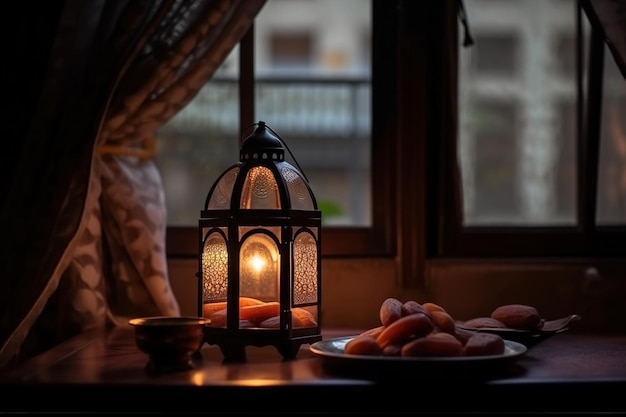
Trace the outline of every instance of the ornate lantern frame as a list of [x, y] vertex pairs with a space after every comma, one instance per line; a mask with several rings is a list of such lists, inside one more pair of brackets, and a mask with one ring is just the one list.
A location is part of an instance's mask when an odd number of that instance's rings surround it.
[[205, 343], [219, 346], [226, 360], [246, 360], [245, 347], [249, 345], [258, 346], [273, 345], [285, 359], [295, 357], [301, 345], [321, 340], [321, 213], [307, 179], [297, 163], [298, 169], [285, 160], [284, 142], [265, 122], [259, 121], [254, 132], [242, 141], [239, 163], [232, 165], [218, 177], [207, 196], [199, 222], [198, 315], [212, 320], [204, 329]]

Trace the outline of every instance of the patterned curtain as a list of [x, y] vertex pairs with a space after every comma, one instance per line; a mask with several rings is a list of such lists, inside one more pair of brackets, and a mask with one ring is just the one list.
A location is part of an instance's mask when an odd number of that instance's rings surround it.
[[[266, 0], [89, 0], [52, 1], [42, 13], [22, 6], [15, 31], [35, 31], [18, 45], [27, 49], [16, 51], [16, 55], [32, 53], [32, 59], [23, 65], [31, 72], [15, 72], [16, 77], [36, 89], [14, 112], [18, 119], [8, 129], [3, 121], [3, 134], [21, 135], [23, 146], [7, 169], [12, 179], [2, 204], [2, 214], [8, 233], [2, 240], [3, 272], [0, 278], [0, 366], [26, 358], [88, 328], [122, 325], [132, 316], [181, 314], [170, 285], [165, 248], [166, 216], [164, 194], [159, 173], [153, 161], [156, 131], [195, 96], [251, 25]], [[43, 69], [27, 67], [36, 63], [43, 64]], [[31, 78], [39, 70], [39, 79]]]

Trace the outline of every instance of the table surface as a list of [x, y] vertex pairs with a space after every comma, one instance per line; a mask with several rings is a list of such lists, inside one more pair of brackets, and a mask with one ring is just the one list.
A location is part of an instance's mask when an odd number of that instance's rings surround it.
[[[348, 362], [343, 366], [311, 352], [308, 345], [302, 345], [295, 359], [284, 359], [273, 346], [246, 347], [246, 361], [233, 363], [225, 362], [219, 347], [204, 344], [192, 370], [156, 375], [147, 372], [147, 355], [137, 349], [132, 328], [121, 327], [105, 332], [87, 332], [65, 342], [37, 357], [0, 373], [0, 411], [54, 411], [145, 412], [168, 411], [184, 412], [209, 411], [213, 413], [325, 413], [329, 411], [348, 414], [433, 413], [458, 413], [497, 412], [501, 414], [540, 411], [591, 413], [626, 413], [626, 335], [604, 335], [578, 334], [572, 331], [558, 334], [530, 348], [522, 355], [494, 367], [473, 364], [469, 369], [449, 363], [441, 365], [408, 362], [399, 366], [397, 360], [390, 366], [383, 361]], [[358, 334], [359, 330], [330, 329], [322, 331], [323, 341]]]

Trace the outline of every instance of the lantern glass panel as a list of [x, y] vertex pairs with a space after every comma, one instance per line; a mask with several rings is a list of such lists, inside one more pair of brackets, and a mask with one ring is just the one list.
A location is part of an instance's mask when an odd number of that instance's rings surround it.
[[226, 299], [227, 294], [228, 274], [228, 256], [227, 245], [225, 240], [221, 233], [216, 231], [209, 234], [205, 241], [202, 253], [202, 295], [204, 303]]
[[243, 209], [279, 209], [281, 206], [278, 185], [271, 170], [262, 166], [252, 167], [248, 173], [242, 188], [241, 202], [240, 207]]
[[309, 327], [313, 327], [317, 326], [318, 322], [318, 309], [316, 305], [301, 307], [294, 307], [292, 310], [292, 328], [296, 329], [299, 328]]
[[294, 252], [294, 266], [293, 287], [294, 285], [293, 299], [294, 305], [298, 305], [312, 303], [316, 303], [318, 296], [317, 280], [318, 272], [317, 245], [315, 240], [311, 234], [307, 231], [303, 231], [296, 236], [293, 244]]
[[211, 195], [211, 196], [206, 208], [210, 210], [217, 209], [229, 209], [231, 200], [234, 183], [240, 171], [240, 166], [235, 166], [224, 172], [224, 173], [218, 180]]
[[265, 233], [258, 232], [250, 235], [243, 241], [240, 252], [240, 296], [256, 298], [267, 302], [279, 300], [280, 257], [277, 244], [274, 239]]
[[309, 189], [302, 177], [290, 164], [284, 162], [278, 164], [280, 172], [286, 183], [289, 192], [291, 205], [293, 209], [304, 210], [314, 210], [315, 208]]

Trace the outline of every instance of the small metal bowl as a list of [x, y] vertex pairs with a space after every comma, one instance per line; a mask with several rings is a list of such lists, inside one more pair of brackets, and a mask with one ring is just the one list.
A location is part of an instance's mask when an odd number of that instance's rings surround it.
[[143, 317], [130, 319], [128, 323], [135, 328], [135, 340], [138, 347], [141, 351], [149, 355], [149, 360], [146, 366], [146, 371], [151, 374], [158, 374], [188, 370], [194, 368], [193, 355], [200, 349], [204, 342], [204, 326], [210, 323], [210, 319], [198, 317], [154, 316], [156, 317]]

